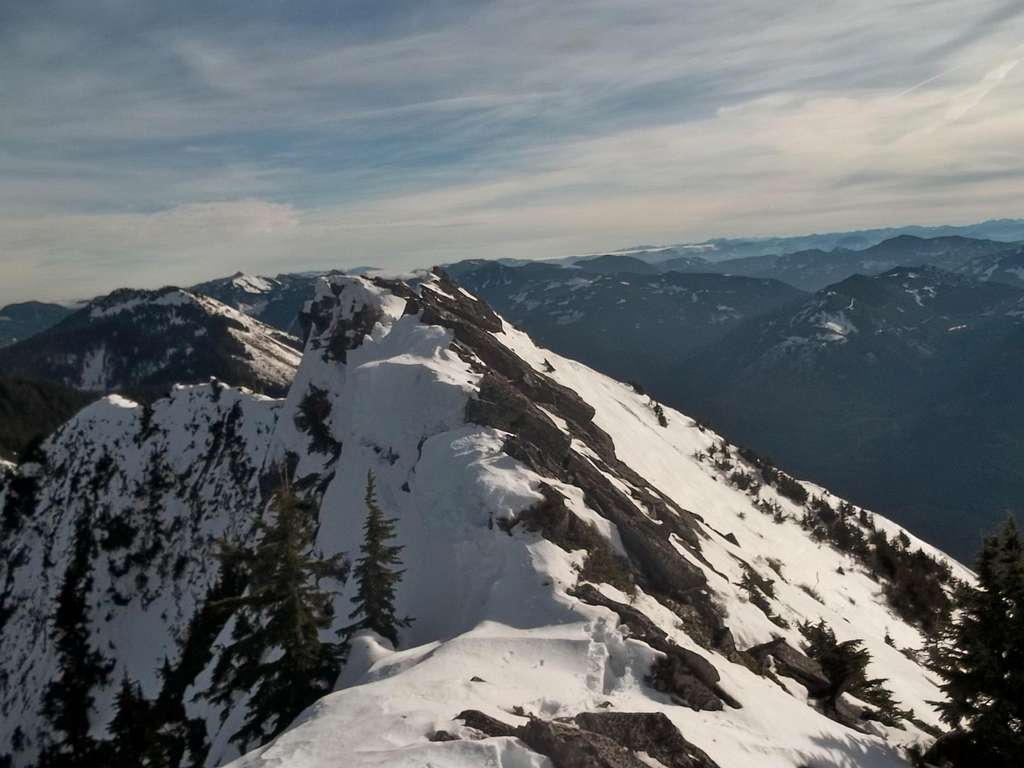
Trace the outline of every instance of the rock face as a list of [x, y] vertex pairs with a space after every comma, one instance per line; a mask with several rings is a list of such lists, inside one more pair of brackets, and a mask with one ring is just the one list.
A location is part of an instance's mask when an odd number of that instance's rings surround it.
[[826, 694], [832, 685], [822, 670], [820, 664], [794, 648], [782, 637], [750, 649], [749, 654], [760, 662], [767, 664], [770, 659], [777, 673], [794, 679], [806, 687], [810, 696], [817, 697]]
[[[833, 721], [763, 673], [757, 657], [736, 649], [761, 646], [779, 635], [795, 648], [799, 621], [827, 621], [844, 640], [857, 630], [873, 655], [871, 675], [888, 679], [896, 698], [925, 722], [937, 722], [925, 700], [941, 696], [918, 665], [885, 643], [885, 627], [901, 647], [918, 646], [922, 637], [876, 598], [882, 586], [797, 524], [803, 508], [768, 484], [755, 495], [730, 483], [705, 457], [722, 439], [669, 408], [659, 415], [637, 391], [538, 346], [441, 273], [401, 281], [332, 275], [320, 281], [304, 315], [307, 338], [301, 364], [283, 400], [220, 384], [185, 385], [147, 405], [111, 395], [86, 408], [45, 442], [33, 459], [0, 474], [0, 747], [15, 768], [36, 766], [39, 753], [63, 738], [43, 707], [43, 695], [68, 681], [68, 646], [58, 642], [58, 616], [73, 598], [76, 637], [101, 670], [88, 692], [87, 716], [94, 739], [107, 739], [118, 684], [127, 676], [160, 714], [175, 766], [257, 768], [537, 766], [545, 755], [557, 765], [637, 766], [650, 756], [666, 765], [737, 768], [760, 763], [853, 762], [868, 754], [882, 768], [898, 765], [896, 745], [926, 738], [913, 722], [880, 736], [861, 733]], [[317, 512], [317, 550], [354, 556], [363, 540], [365, 478], [373, 472], [382, 509], [395, 523], [405, 575], [396, 592], [395, 614], [416, 618], [400, 632], [398, 651], [367, 638], [354, 647], [338, 690], [318, 702], [272, 742], [242, 756], [232, 738], [248, 714], [249, 691], [213, 698], [209, 689], [238, 619], [214, 607], [245, 586], [218, 567], [214, 541], [248, 545], [283, 472]], [[339, 630], [357, 592], [352, 580], [329, 585]], [[774, 624], [740, 585], [752, 572], [768, 592], [758, 601], [789, 626]], [[895, 536], [900, 529], [877, 517], [873, 524]], [[800, 587], [820, 583], [820, 602]], [[739, 547], [717, 531], [735, 531]]]
[[533, 750], [549, 758], [556, 768], [644, 768], [650, 764], [637, 757], [642, 754], [657, 760], [666, 768], [718, 768], [717, 764], [701, 750], [686, 740], [672, 722], [661, 713], [595, 712], [578, 714], [569, 722], [555, 722], [534, 718], [523, 726], [513, 727], [478, 711], [468, 709], [454, 718], [487, 737], [517, 737]]
[[591, 712], [578, 714], [573, 720], [581, 729], [605, 736], [636, 753], [644, 753], [657, 760], [667, 768], [718, 768], [716, 763], [704, 752], [685, 739], [673, 723], [663, 713], [643, 713]]
[[517, 731], [520, 737], [532, 750], [549, 757], [556, 768], [647, 768], [647, 764], [626, 747], [603, 735], [562, 724], [535, 719]]

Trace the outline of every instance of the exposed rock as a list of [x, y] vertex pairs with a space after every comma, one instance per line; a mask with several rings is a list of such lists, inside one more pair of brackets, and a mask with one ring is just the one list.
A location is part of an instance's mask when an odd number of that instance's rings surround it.
[[437, 730], [427, 735], [428, 741], [435, 742], [442, 742], [455, 741], [459, 740], [459, 737], [454, 735], [447, 731], [443, 730]]
[[[327, 358], [344, 363], [347, 359], [347, 352], [359, 347], [381, 317], [381, 311], [376, 303], [368, 299], [365, 287], [358, 284], [329, 283], [329, 290], [333, 295], [319, 295], [309, 303], [301, 316], [301, 324], [312, 349], [327, 348]], [[335, 312], [338, 302], [343, 303], [343, 311]]]
[[522, 513], [516, 519], [516, 524], [523, 524], [527, 529], [540, 532], [548, 540], [569, 551], [581, 549], [590, 550], [599, 545], [599, 540], [603, 542], [603, 538], [592, 525], [576, 516], [566, 507], [564, 495], [545, 483], [538, 489], [545, 499]]
[[606, 736], [635, 752], [643, 752], [662, 763], [666, 768], [718, 768], [717, 764], [704, 752], [685, 739], [673, 723], [662, 713], [640, 713], [592, 712], [578, 714], [574, 719], [579, 728]]
[[713, 665], [699, 654], [679, 646], [644, 614], [632, 607], [607, 598], [591, 585], [585, 584], [576, 587], [572, 594], [584, 602], [605, 607], [616, 613], [621, 623], [629, 628], [630, 636], [647, 644], [665, 656], [652, 667], [649, 680], [655, 689], [670, 694], [680, 704], [698, 710], [720, 711], [725, 703], [737, 709], [742, 705], [719, 686], [720, 675]]
[[533, 750], [547, 756], [557, 768], [649, 768], [647, 764], [629, 750], [612, 739], [597, 733], [558, 723], [535, 719], [519, 729], [517, 735]]
[[488, 737], [511, 737], [517, 735], [517, 729], [477, 710], [464, 710], [453, 719], [462, 721], [467, 727], [478, 731]]
[[[583, 488], [587, 505], [616, 525], [620, 538], [645, 590], [665, 596], [679, 605], [690, 607], [680, 616], [693, 622], [694, 637], [708, 645], [721, 627], [721, 620], [707, 597], [705, 576], [701, 569], [680, 554], [666, 533], [679, 531], [682, 542], [696, 543], [696, 534], [680, 514], [666, 507], [659, 497], [649, 490], [642, 494], [649, 508], [664, 522], [659, 523], [638, 510], [636, 503], [615, 486], [590, 460], [571, 449], [571, 440], [536, 403], [542, 399], [525, 395], [511, 381], [489, 371], [481, 383], [479, 396], [467, 404], [466, 420], [512, 433], [505, 445], [505, 451], [538, 473]], [[569, 424], [573, 424], [563, 411], [555, 412]], [[610, 459], [619, 464], [611, 449]], [[592, 440], [581, 433], [581, 439]]]
[[767, 669], [769, 659], [773, 661], [777, 673], [794, 679], [806, 687], [810, 696], [817, 697], [825, 695], [829, 692], [831, 685], [820, 664], [793, 647], [783, 637], [751, 648], [748, 653]]

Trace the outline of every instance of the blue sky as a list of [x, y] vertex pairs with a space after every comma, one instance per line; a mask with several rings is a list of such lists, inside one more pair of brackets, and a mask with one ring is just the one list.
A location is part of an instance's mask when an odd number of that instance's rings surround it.
[[155, 2], [151, 1], [0, 2], [0, 301], [88, 296], [122, 285], [186, 284], [239, 269], [262, 273], [369, 263], [399, 269], [470, 257], [549, 257], [649, 242], [678, 242], [722, 235], [782, 234], [913, 223], [955, 223], [1020, 214], [1024, 179], [1024, 5], [1003, 0], [817, 0], [813, 2], [618, 0], [523, 2]]

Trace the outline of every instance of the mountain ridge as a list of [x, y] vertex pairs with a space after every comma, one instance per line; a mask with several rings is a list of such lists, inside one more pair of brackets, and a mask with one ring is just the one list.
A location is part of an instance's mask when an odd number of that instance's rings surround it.
[[[41, 457], [4, 481], [0, 506], [12, 533], [4, 539], [0, 695], [5, 740], [20, 726], [19, 768], [47, 741], [36, 697], [61, 673], [47, 629], [58, 592], [73, 550], [93, 552], [82, 588], [90, 644], [115, 665], [94, 692], [93, 731], [101, 737], [121, 675], [138, 680], [147, 699], [176, 695], [183, 729], [203, 737], [182, 747], [183, 764], [219, 765], [238, 755], [229, 738], [246, 711], [244, 693], [219, 706], [203, 697], [231, 626], [202, 624], [200, 607], [218, 587], [209, 537], [243, 541], [262, 512], [276, 467], [288, 466], [295, 487], [319, 509], [318, 547], [328, 553], [354, 550], [363, 520], [359, 504], [368, 469], [376, 475], [380, 504], [396, 518], [406, 574], [395, 609], [416, 618], [397, 653], [368, 635], [354, 640], [339, 691], [320, 701], [270, 745], [244, 757], [238, 766], [417, 765], [545, 766], [546, 735], [563, 744], [566, 733], [540, 723], [520, 738], [480, 732], [473, 710], [517, 727], [565, 716], [594, 729], [602, 711], [663, 714], [674, 732], [721, 768], [738, 768], [751, 762], [863, 759], [876, 766], [900, 765], [899, 745], [925, 741], [936, 716], [924, 701], [939, 694], [908, 650], [922, 643], [922, 633], [875, 597], [884, 580], [861, 555], [835, 549], [829, 537], [812, 497], [839, 505], [823, 488], [782, 476], [672, 409], [661, 409], [636, 391], [538, 346], [444, 275], [424, 275], [412, 282], [337, 276], [322, 279], [308, 308], [306, 352], [286, 399], [277, 401], [214, 383], [180, 388], [147, 407], [112, 395], [86, 409], [44, 444]], [[842, 712], [823, 712], [782, 663], [780, 636], [799, 653], [798, 621], [819, 619], [865, 641], [874, 659], [871, 672], [889, 678], [897, 698], [916, 712], [898, 728], [860, 719], [857, 703]], [[909, 553], [915, 547], [959, 579], [971, 573], [889, 522], [864, 510], [842, 524]], [[353, 584], [339, 584], [336, 613], [347, 614]], [[742, 470], [765, 478], [756, 491], [733, 477]]]
[[162, 393], [175, 383], [203, 381], [212, 376], [272, 393], [284, 393], [299, 361], [298, 339], [261, 323], [213, 299], [174, 286], [151, 291], [124, 288], [89, 302], [85, 307], [29, 339], [0, 350], [0, 368], [7, 374], [43, 379], [89, 391], [131, 391], [147, 397]]

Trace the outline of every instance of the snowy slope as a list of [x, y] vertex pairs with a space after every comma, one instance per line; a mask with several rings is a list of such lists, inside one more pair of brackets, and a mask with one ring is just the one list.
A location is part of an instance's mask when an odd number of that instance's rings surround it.
[[[464, 710], [479, 710], [512, 726], [592, 712], [661, 712], [718, 766], [900, 765], [898, 746], [928, 739], [915, 724], [843, 726], [814, 707], [803, 685], [756, 662], [747, 649], [781, 636], [799, 648], [798, 621], [825, 619], [842, 639], [862, 637], [873, 656], [870, 675], [887, 678], [896, 697], [924, 723], [938, 723], [927, 701], [940, 695], [920, 666], [896, 648], [920, 648], [922, 636], [885, 606], [880, 586], [859, 562], [812, 538], [796, 521], [801, 508], [768, 486], [758, 496], [778, 503], [785, 521], [762, 513], [754, 494], [735, 489], [706, 456], [721, 439], [667, 408], [664, 428], [646, 398], [616, 382], [537, 346], [452, 282], [424, 274], [405, 283], [336, 275], [320, 281], [307, 313], [312, 332], [288, 398], [278, 402], [226, 387], [180, 388], [149, 410], [115, 397], [91, 406], [45, 445], [47, 463], [20, 468], [32, 491], [7, 483], [0, 504], [17, 522], [0, 555], [4, 626], [0, 641], [0, 744], [19, 726], [32, 742], [13, 762], [25, 766], [40, 744], [39, 691], [54, 674], [54, 654], [46, 628], [78, 519], [87, 514], [96, 545], [89, 596], [92, 644], [115, 664], [110, 683], [97, 694], [94, 732], [101, 737], [110, 715], [110, 692], [126, 671], [154, 698], [162, 659], [180, 667], [199, 606], [216, 580], [209, 536], [243, 537], [265, 502], [267, 484], [282, 461], [291, 467], [296, 486], [319, 503], [319, 547], [326, 553], [357, 551], [365, 509], [361, 501], [367, 470], [375, 472], [381, 506], [396, 519], [406, 572], [396, 611], [416, 618], [395, 653], [379, 637], [357, 637], [335, 693], [320, 701], [274, 742], [239, 759], [238, 766], [547, 766], [553, 763], [519, 738], [485, 737], [453, 718]], [[231, 626], [221, 627], [181, 698], [189, 716], [204, 724], [209, 750], [189, 756], [198, 764], [219, 765], [238, 756], [229, 738], [245, 714], [244, 696], [222, 712], [201, 697]], [[612, 581], [636, 583], [634, 597], [597, 578], [587, 587], [588, 550], [608, 547], [629, 561]], [[774, 582], [773, 623], [738, 584], [749, 570]], [[667, 660], [681, 669], [681, 678], [659, 692], [647, 681], [654, 667]], [[337, 615], [348, 615], [354, 584], [338, 585]], [[303, 414], [312, 398], [327, 404], [326, 416], [312, 424]], [[114, 520], [128, 521], [138, 532], [111, 542]], [[463, 739], [431, 742], [438, 729]], [[895, 535], [897, 527], [876, 517], [875, 524]]]
[[239, 272], [230, 276], [202, 283], [191, 287], [191, 292], [208, 296], [261, 322], [297, 336], [301, 330], [299, 320], [302, 307], [313, 295], [315, 284], [321, 273], [280, 274], [275, 277], [251, 275]]

